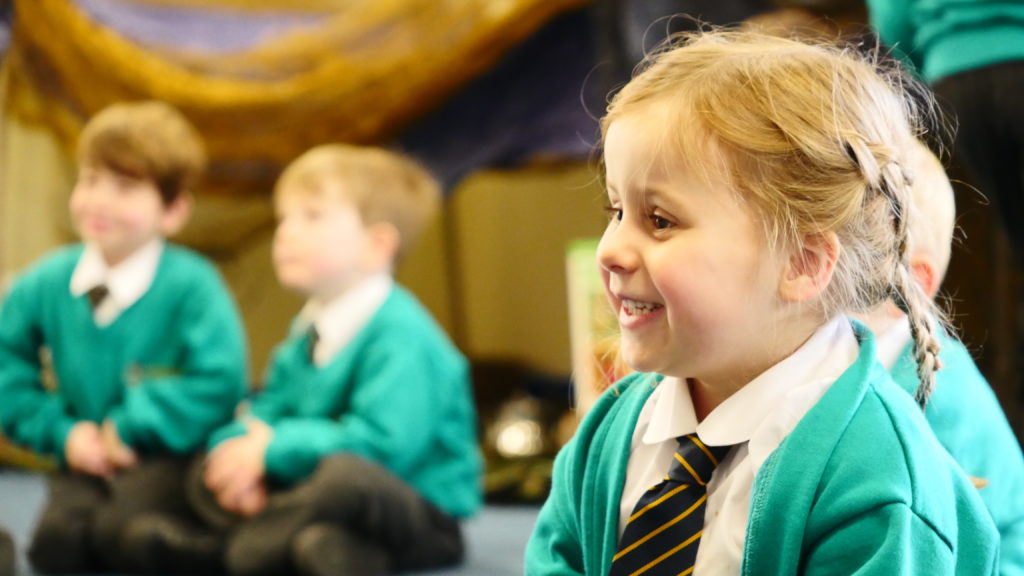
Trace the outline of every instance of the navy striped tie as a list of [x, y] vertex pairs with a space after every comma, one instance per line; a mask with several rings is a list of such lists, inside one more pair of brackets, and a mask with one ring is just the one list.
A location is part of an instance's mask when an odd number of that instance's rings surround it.
[[679, 446], [665, 479], [643, 494], [634, 508], [621, 537], [609, 576], [660, 576], [664, 575], [683, 576], [692, 573], [703, 528], [707, 497], [706, 484], [710, 481], [712, 473], [731, 446], [707, 447], [694, 433], [676, 438]]
[[106, 299], [109, 294], [108, 288], [105, 285], [101, 284], [95, 286], [86, 292], [86, 296], [92, 309], [94, 310]]

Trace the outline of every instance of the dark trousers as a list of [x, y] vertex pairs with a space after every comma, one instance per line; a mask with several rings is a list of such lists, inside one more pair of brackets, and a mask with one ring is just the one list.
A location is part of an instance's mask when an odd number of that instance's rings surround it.
[[201, 486], [201, 473], [189, 474], [189, 492], [194, 510], [211, 525], [225, 527], [226, 545], [225, 564], [230, 575], [237, 576], [277, 576], [291, 574], [318, 576], [322, 574], [378, 574], [435, 568], [457, 564], [464, 556], [464, 543], [458, 522], [424, 499], [407, 484], [382, 467], [359, 457], [344, 455], [324, 459], [311, 477], [291, 488], [272, 492], [265, 510], [251, 519], [231, 519], [218, 507], [211, 494]]
[[109, 480], [70, 472], [55, 473], [49, 479], [49, 500], [33, 535], [28, 552], [29, 561], [37, 571], [45, 573], [67, 573], [112, 570], [131, 571], [133, 567], [124, 565], [121, 537], [126, 523], [137, 515], [152, 512], [175, 514], [187, 514], [188, 508], [184, 492], [184, 477], [187, 466], [186, 458], [165, 456], [146, 459], [133, 468], [121, 471]]
[[1011, 239], [1018, 263], [1024, 263], [1024, 98], [1024, 61], [1015, 61], [995, 65], [947, 77], [937, 82], [933, 88], [940, 102], [950, 112], [954, 113], [959, 123], [954, 152], [969, 173], [975, 186], [992, 201]]

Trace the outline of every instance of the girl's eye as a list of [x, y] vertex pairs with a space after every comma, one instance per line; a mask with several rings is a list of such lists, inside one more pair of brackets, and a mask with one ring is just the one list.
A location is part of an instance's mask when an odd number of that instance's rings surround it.
[[604, 210], [608, 216], [609, 220], [622, 221], [623, 209], [609, 205], [604, 208]]
[[651, 215], [651, 221], [655, 229], [660, 230], [669, 228], [673, 226], [672, 222], [660, 216], [656, 215]]

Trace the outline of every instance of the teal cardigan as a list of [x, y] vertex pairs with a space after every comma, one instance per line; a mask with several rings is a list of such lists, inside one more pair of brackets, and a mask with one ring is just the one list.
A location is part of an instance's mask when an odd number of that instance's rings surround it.
[[[978, 492], [990, 513], [1000, 534], [1000, 576], [1024, 576], [1024, 456], [998, 401], [987, 382], [978, 370], [968, 351], [956, 338], [943, 337], [940, 355], [943, 367], [937, 374], [936, 386], [925, 411], [926, 419], [939, 441], [966, 473], [972, 476], [985, 479], [989, 484]], [[908, 344], [890, 372], [896, 382], [912, 395], [919, 384], [911, 348]]]
[[[912, 399], [896, 386], [875, 359], [874, 337], [858, 327], [860, 350], [857, 361], [836, 381], [765, 462], [755, 478], [741, 574], [751, 576], [848, 574], [890, 576], [895, 574], [976, 576], [996, 574], [998, 535], [975, 489], [936, 441]], [[557, 456], [551, 494], [543, 507], [526, 552], [526, 575], [608, 574], [616, 545], [619, 507], [633, 432], [641, 409], [660, 377], [635, 373], [605, 393], [584, 419], [576, 435]]]
[[[0, 419], [4, 433], [14, 441], [63, 462], [65, 438], [75, 422], [113, 420], [124, 442], [143, 453], [166, 452], [185, 454], [202, 448], [212, 430], [228, 421], [245, 390], [247, 361], [242, 325], [234, 302], [213, 265], [194, 252], [168, 244], [163, 251], [152, 283], [144, 295], [106, 327], [96, 326], [87, 298], [70, 294], [70, 278], [83, 252], [82, 244], [63, 248], [39, 261], [15, 282], [0, 309]], [[56, 381], [55, 391], [43, 386], [44, 364], [49, 364]]]
[[[271, 425], [274, 434], [264, 459], [268, 477], [288, 487], [310, 475], [323, 457], [342, 452], [355, 454], [380, 464], [414, 487], [421, 495], [451, 515], [462, 518], [475, 512], [481, 504], [481, 461], [478, 449], [475, 410], [466, 360], [413, 295], [397, 284], [364, 328], [325, 366], [317, 367], [307, 358], [308, 335], [296, 332], [275, 349], [263, 392], [252, 401], [250, 415]], [[245, 432], [244, 418], [223, 428], [211, 437], [210, 447]]]

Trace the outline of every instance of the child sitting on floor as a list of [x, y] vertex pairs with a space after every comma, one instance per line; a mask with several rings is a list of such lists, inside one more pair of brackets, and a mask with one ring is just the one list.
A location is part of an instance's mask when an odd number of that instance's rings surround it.
[[436, 212], [441, 198], [437, 184], [424, 170], [409, 160], [385, 150], [328, 144], [311, 150], [290, 164], [276, 184], [274, 200], [279, 221], [274, 241], [274, 266], [281, 284], [309, 298], [287, 338], [274, 351], [263, 390], [244, 415], [212, 436], [209, 457], [194, 478], [191, 502], [215, 533], [189, 536], [187, 526], [176, 526], [159, 518], [150, 520], [153, 570], [174, 561], [195, 571], [216, 572], [221, 549], [228, 574], [239, 576], [374, 574], [441, 567], [459, 563], [464, 552], [459, 520], [473, 514], [481, 504], [480, 467], [474, 406], [466, 360], [413, 295], [391, 278], [395, 262]]
[[[213, 265], [200, 255], [165, 241], [185, 224], [191, 212], [191, 192], [206, 163], [201, 138], [185, 117], [166, 103], [151, 101], [110, 105], [87, 123], [79, 140], [79, 175], [69, 201], [72, 221], [84, 243], [59, 249], [39, 260], [14, 283], [0, 311], [0, 424], [11, 440], [57, 460], [60, 469], [49, 478], [49, 500], [30, 544], [29, 559], [38, 572], [61, 573], [132, 570], [122, 547], [123, 529], [132, 516], [150, 511], [185, 515], [184, 478], [189, 456], [202, 448], [213, 430], [229, 421], [245, 387], [246, 354], [242, 326], [234, 301]], [[44, 364], [53, 369], [55, 390], [43, 385]]]

